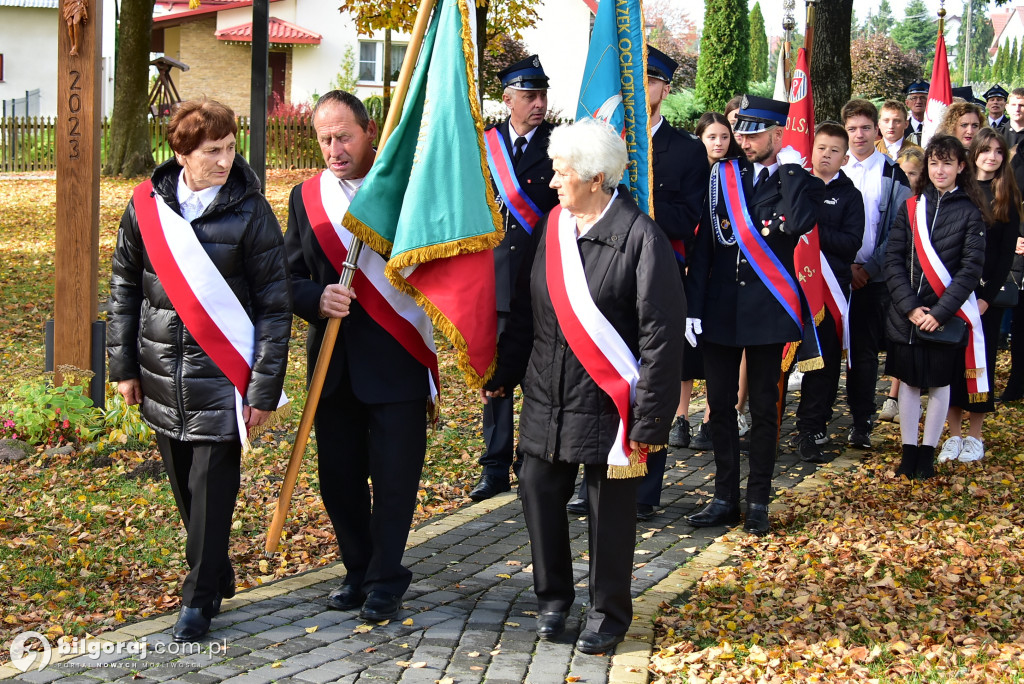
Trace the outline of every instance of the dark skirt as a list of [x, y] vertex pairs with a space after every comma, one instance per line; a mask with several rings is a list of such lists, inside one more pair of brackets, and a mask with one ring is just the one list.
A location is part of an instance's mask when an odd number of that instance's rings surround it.
[[970, 402], [965, 373], [965, 359], [963, 353], [957, 356], [957, 377], [951, 387], [950, 406], [977, 413], [986, 413], [995, 411], [994, 398], [994, 368], [996, 361], [999, 329], [1004, 310], [1000, 308], [989, 308], [982, 317], [982, 327], [985, 337], [985, 345], [986, 357], [985, 366], [990, 390], [985, 401]]
[[[888, 339], [887, 346], [885, 373], [913, 387], [921, 388], [940, 387], [953, 384], [959, 367], [962, 376], [964, 348], [947, 345], [940, 345], [917, 342], [909, 344]], [[956, 360], [959, 355], [961, 361]]]
[[681, 380], [686, 381], [690, 381], [700, 379], [705, 379], [704, 361], [700, 346], [699, 338], [697, 347], [690, 346], [689, 342], [684, 343], [684, 348]]

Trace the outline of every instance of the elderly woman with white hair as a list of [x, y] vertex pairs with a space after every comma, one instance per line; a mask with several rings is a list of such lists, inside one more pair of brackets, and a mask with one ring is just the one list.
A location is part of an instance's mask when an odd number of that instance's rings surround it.
[[623, 639], [632, 619], [630, 587], [636, 522], [636, 486], [645, 471], [646, 453], [666, 446], [676, 405], [685, 321], [685, 299], [670, 243], [659, 227], [639, 209], [620, 182], [628, 161], [624, 140], [606, 123], [588, 119], [554, 129], [548, 149], [555, 171], [550, 185], [557, 190], [560, 206], [553, 209], [534, 231], [535, 256], [525, 264], [512, 305], [512, 320], [499, 340], [497, 372], [482, 394], [500, 397], [523, 378], [524, 402], [520, 418], [519, 455], [523, 460], [519, 488], [531, 542], [535, 587], [539, 608], [536, 633], [544, 640], [561, 636], [576, 593], [565, 505], [572, 496], [580, 463], [585, 466], [589, 499], [590, 607], [576, 644], [578, 651], [595, 654], [608, 651]]

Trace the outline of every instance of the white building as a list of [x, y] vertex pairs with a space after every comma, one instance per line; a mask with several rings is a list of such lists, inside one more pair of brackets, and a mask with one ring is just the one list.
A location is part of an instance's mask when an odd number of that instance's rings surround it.
[[[0, 96], [7, 116], [11, 116], [13, 103], [15, 115], [55, 117], [57, 109], [58, 31], [62, 25], [59, 18], [59, 0], [0, 0]], [[102, 37], [101, 95], [103, 112], [108, 115], [113, 107], [114, 43], [114, 0], [103, 0], [102, 19], [103, 24]], [[25, 102], [26, 92], [30, 93], [27, 113]]]

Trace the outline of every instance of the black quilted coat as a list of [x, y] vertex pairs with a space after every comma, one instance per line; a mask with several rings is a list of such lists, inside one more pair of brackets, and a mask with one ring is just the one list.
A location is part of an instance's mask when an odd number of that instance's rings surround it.
[[[627, 437], [645, 444], [666, 444], [678, 398], [678, 379], [681, 365], [686, 303], [671, 247], [663, 231], [640, 210], [623, 188], [601, 219], [583, 236], [577, 240], [591, 297], [640, 362], [640, 374]], [[531, 265], [527, 262], [519, 279], [510, 322], [499, 340], [497, 373], [487, 387], [513, 387], [523, 377], [524, 401], [520, 417], [518, 453], [566, 463], [605, 464], [620, 420], [610, 397], [595, 383], [567, 343], [554, 311], [547, 286], [545, 232], [553, 228], [560, 209], [556, 207], [534, 230], [536, 253]]]
[[928, 307], [941, 326], [949, 320], [978, 285], [985, 258], [986, 228], [981, 213], [962, 189], [956, 189], [938, 198], [936, 190], [930, 186], [925, 190], [927, 220], [932, 245], [953, 279], [940, 299], [922, 275], [920, 254], [917, 249], [911, 250], [912, 241], [907, 204], [901, 207], [888, 239], [884, 272], [892, 299], [886, 327], [887, 336], [894, 341], [910, 344], [915, 340], [908, 314], [919, 306]]
[[[154, 270], [142, 241], [133, 202], [129, 202], [121, 221], [112, 266], [110, 309], [107, 327], [107, 346], [110, 381], [140, 378], [143, 393], [142, 414], [147, 423], [159, 433], [178, 440], [225, 442], [238, 439], [233, 386], [204, 352], [179, 318]], [[249, 405], [266, 411], [276, 408], [284, 382], [291, 325], [291, 295], [281, 229], [266, 199], [261, 195], [259, 181], [243, 158], [236, 155], [228, 180], [204, 213], [191, 224], [204, 248], [254, 322], [256, 341], [252, 375], [245, 400]], [[152, 177], [154, 189], [173, 210], [180, 212], [176, 192], [181, 166], [173, 159], [159, 166]]]

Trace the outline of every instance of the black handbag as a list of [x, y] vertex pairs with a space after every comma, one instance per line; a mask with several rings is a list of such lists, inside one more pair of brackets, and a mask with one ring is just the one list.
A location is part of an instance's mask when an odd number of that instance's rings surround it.
[[968, 337], [968, 327], [966, 322], [960, 318], [955, 316], [932, 332], [927, 332], [917, 327], [916, 334], [919, 339], [928, 343], [961, 347], [966, 345]]
[[1013, 308], [1017, 306], [1019, 299], [1019, 294], [1020, 288], [1011, 275], [1007, 280], [990, 303], [990, 307], [1003, 308]]

